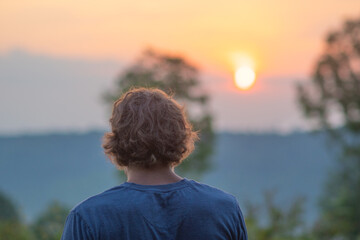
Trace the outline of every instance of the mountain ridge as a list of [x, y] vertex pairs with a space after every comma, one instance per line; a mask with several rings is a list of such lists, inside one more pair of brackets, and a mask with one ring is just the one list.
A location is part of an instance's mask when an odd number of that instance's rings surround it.
[[[333, 164], [336, 154], [329, 150], [326, 145], [326, 137], [324, 133], [313, 134], [306, 132], [298, 132], [286, 134], [270, 133], [238, 133], [220, 132], [217, 136], [214, 152], [210, 159], [212, 166], [211, 171], [204, 173], [201, 182], [217, 187], [236, 196], [242, 206], [246, 201], [261, 203], [264, 192], [270, 190], [277, 191], [276, 198], [281, 204], [288, 204], [297, 197], [302, 196], [307, 198], [305, 206], [305, 219], [312, 222], [317, 216], [316, 204], [329, 170]], [[0, 136], [0, 189], [10, 196], [20, 207], [29, 222], [33, 219], [53, 200], [59, 201], [71, 207], [90, 196], [94, 195], [121, 183], [117, 175], [117, 170], [106, 158], [101, 147], [101, 140], [105, 131], [96, 130], [88, 132], [60, 132], [45, 134], [28, 134], [12, 136]]]

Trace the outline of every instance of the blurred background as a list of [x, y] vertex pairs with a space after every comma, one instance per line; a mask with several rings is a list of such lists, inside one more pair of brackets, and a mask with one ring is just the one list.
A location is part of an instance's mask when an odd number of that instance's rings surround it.
[[0, 239], [59, 239], [69, 210], [84, 199], [120, 184], [127, 179], [106, 158], [101, 147], [102, 136], [109, 128], [112, 103], [132, 86], [156, 87], [173, 94], [176, 99], [186, 106], [189, 119], [200, 132], [201, 141], [197, 143], [195, 152], [175, 170], [181, 175], [220, 188], [236, 196], [245, 215], [249, 238], [256, 240], [309, 239], [360, 239], [360, 4], [358, 0], [287, 1], [283, 0], [223, 1], [126, 1], [55, 1], [19, 1], [1, 0], [0, 8]]

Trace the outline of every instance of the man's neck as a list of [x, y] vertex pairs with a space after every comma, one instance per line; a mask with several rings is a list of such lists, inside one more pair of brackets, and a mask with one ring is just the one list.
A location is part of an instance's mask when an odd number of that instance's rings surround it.
[[125, 171], [125, 172], [127, 176], [127, 182], [129, 182], [144, 185], [158, 185], [174, 183], [179, 181], [183, 179], [183, 178], [178, 175], [174, 172], [174, 168], [169, 166], [160, 166], [151, 168], [127, 167]]

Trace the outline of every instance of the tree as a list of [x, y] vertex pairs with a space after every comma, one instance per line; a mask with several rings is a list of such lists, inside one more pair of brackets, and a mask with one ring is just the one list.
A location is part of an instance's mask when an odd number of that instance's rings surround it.
[[136, 87], [159, 88], [168, 94], [173, 95], [175, 99], [186, 106], [188, 111], [187, 114], [190, 121], [193, 125], [195, 130], [200, 130], [200, 141], [196, 143], [195, 151], [177, 169], [183, 174], [196, 174], [198, 176], [210, 167], [209, 158], [212, 152], [214, 140], [214, 135], [212, 125], [212, 116], [209, 110], [208, 101], [209, 103], [209, 97], [202, 88], [198, 77], [199, 73], [198, 69], [181, 56], [165, 54], [150, 49], [146, 49], [137, 61], [118, 76], [114, 88], [104, 94], [105, 102], [112, 106], [113, 102], [132, 87]]
[[7, 240], [29, 240], [33, 239], [31, 233], [26, 226], [22, 224], [20, 214], [15, 204], [11, 200], [10, 198], [3, 193], [0, 192], [0, 239]]
[[248, 233], [251, 239], [262, 240], [307, 240], [313, 239], [307, 232], [304, 225], [303, 219], [302, 219], [304, 199], [302, 198], [298, 198], [287, 208], [281, 207], [275, 203], [274, 196], [275, 198], [275, 192], [271, 192], [267, 191], [264, 195], [265, 204], [259, 206], [248, 202], [245, 209], [247, 214], [245, 219]]
[[[342, 138], [341, 134], [346, 134], [345, 132], [356, 135], [360, 134], [360, 19], [356, 20], [350, 20], [345, 22], [342, 29], [331, 32], [327, 35], [325, 51], [320, 57], [316, 64], [311, 84], [307, 85], [303, 84], [298, 85], [298, 90], [299, 102], [306, 117], [314, 119], [318, 121], [320, 127], [325, 128], [339, 140], [345, 141], [350, 139]], [[333, 123], [334, 117], [341, 118], [341, 124], [345, 128], [336, 128]], [[345, 145], [349, 142], [343, 142]]]
[[320, 200], [320, 206], [322, 211], [322, 215], [317, 222], [314, 229], [316, 235], [318, 239], [328, 240], [329, 239], [343, 239], [356, 240], [360, 239], [360, 208], [359, 204], [360, 200], [360, 163], [359, 159], [360, 153], [360, 147], [355, 154], [352, 149], [345, 149], [343, 154], [329, 178], [323, 195]]
[[34, 224], [32, 225], [32, 229], [37, 240], [57, 240], [61, 238], [62, 233], [66, 218], [69, 213], [69, 209], [57, 202], [52, 202], [47, 208], [36, 220]]
[[20, 216], [16, 207], [9, 197], [5, 195], [6, 194], [0, 192], [0, 222], [7, 221], [17, 222], [20, 221]]
[[[326, 130], [333, 141], [339, 145], [342, 152], [336, 168], [329, 178], [328, 185], [320, 202], [322, 214], [315, 228], [319, 239], [332, 239], [336, 238], [347, 239], [360, 239], [360, 130], [360, 18], [352, 20], [345, 21], [341, 29], [328, 33], [325, 45], [325, 51], [320, 57], [315, 66], [315, 70], [310, 83], [303, 84], [297, 86], [299, 102], [306, 117], [317, 121], [319, 127]], [[334, 125], [334, 117], [338, 119]]]

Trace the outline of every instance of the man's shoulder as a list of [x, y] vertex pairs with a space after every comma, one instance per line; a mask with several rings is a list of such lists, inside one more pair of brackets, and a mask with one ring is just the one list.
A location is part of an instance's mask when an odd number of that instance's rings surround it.
[[223, 203], [229, 203], [227, 204], [233, 205], [237, 202], [235, 196], [219, 188], [203, 183], [194, 180], [190, 180], [190, 182], [196, 193], [200, 194], [198, 195], [203, 195], [206, 199], [215, 201]]
[[106, 190], [100, 193], [87, 198], [79, 203], [73, 207], [72, 212], [76, 212], [81, 214], [83, 212], [87, 212], [92, 209], [92, 210], [96, 210], [96, 209], [105, 207], [112, 203], [113, 202], [115, 198], [121, 197], [123, 195], [122, 192], [126, 189], [120, 185]]

